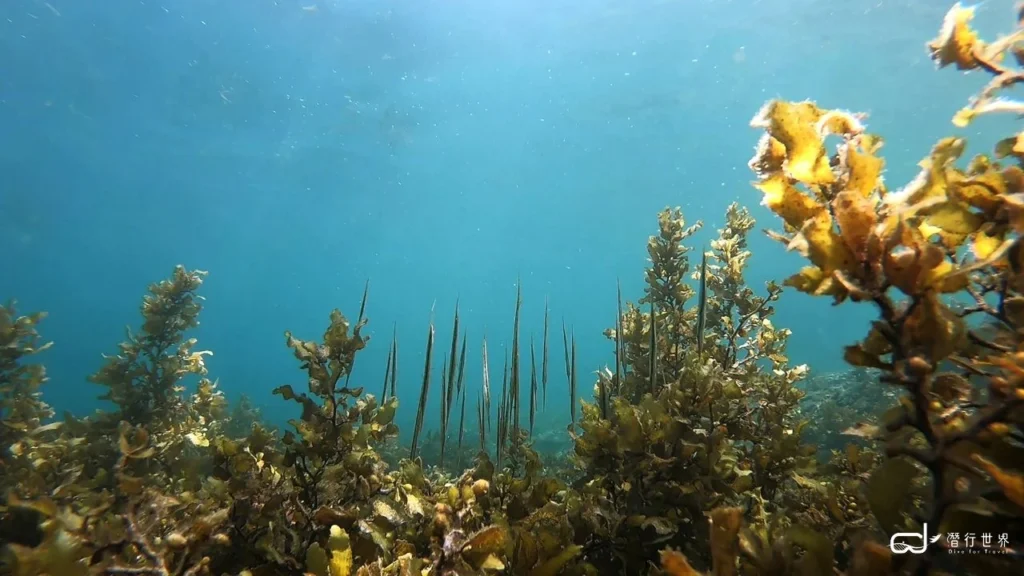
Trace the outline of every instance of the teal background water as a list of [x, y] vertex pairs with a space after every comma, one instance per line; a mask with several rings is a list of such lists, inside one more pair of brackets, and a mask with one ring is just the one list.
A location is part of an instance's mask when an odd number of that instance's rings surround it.
[[[666, 205], [681, 206], [689, 221], [705, 221], [694, 247], [710, 241], [733, 200], [751, 207], [761, 229], [779, 224], [759, 203], [746, 163], [759, 136], [747, 123], [767, 98], [814, 99], [824, 106], [869, 112], [869, 128], [885, 137], [890, 188], [908, 182], [935, 139], [954, 131], [948, 120], [985, 79], [934, 69], [923, 44], [936, 33], [949, 3], [929, 0], [830, 2], [803, 0], [294, 1], [188, 0], [90, 2], [6, 0], [0, 8], [0, 298], [17, 298], [21, 311], [48, 310], [43, 332], [56, 346], [44, 356], [51, 377], [46, 396], [58, 409], [84, 414], [100, 406], [99, 388], [84, 381], [137, 320], [145, 285], [167, 276], [176, 263], [209, 271], [199, 348], [215, 351], [207, 366], [231, 398], [246, 393], [280, 423], [294, 409], [269, 395], [275, 385], [304, 382], [282, 339], [285, 328], [306, 339], [321, 335], [333, 306], [355, 317], [364, 283], [370, 279], [369, 330], [375, 339], [359, 360], [355, 380], [376, 392], [382, 380], [388, 341], [394, 326], [400, 342], [401, 423], [410, 423], [422, 368], [424, 338], [432, 305], [438, 322], [438, 371], [457, 297], [471, 341], [469, 389], [479, 386], [479, 337], [489, 336], [493, 380], [510, 337], [517, 277], [524, 292], [523, 338], [540, 337], [544, 300], [550, 300], [554, 338], [551, 395], [564, 398], [559, 330], [562, 318], [577, 331], [582, 394], [589, 396], [592, 371], [613, 360], [611, 344], [600, 333], [614, 322], [616, 279], [630, 300], [642, 295], [646, 238], [656, 231], [656, 212]], [[785, 292], [775, 323], [792, 328], [791, 359], [820, 371], [842, 370], [841, 345], [861, 336], [870, 311]], [[749, 280], [755, 286], [796, 271], [800, 260], [757, 233]], [[1011, 0], [991, 0], [980, 8], [976, 24], [988, 36], [1012, 27]], [[1002, 117], [964, 130], [977, 151], [994, 141]], [[567, 421], [566, 403], [556, 402], [548, 421]]]

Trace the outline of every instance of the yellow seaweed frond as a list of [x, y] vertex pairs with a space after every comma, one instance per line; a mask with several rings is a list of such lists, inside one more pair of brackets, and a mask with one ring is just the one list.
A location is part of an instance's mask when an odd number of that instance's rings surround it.
[[970, 70], [978, 67], [978, 63], [974, 56], [974, 51], [980, 42], [976, 33], [969, 25], [975, 14], [975, 6], [969, 6], [965, 7], [958, 1], [946, 14], [938, 36], [927, 44], [931, 57], [939, 68], [954, 65], [960, 70]]

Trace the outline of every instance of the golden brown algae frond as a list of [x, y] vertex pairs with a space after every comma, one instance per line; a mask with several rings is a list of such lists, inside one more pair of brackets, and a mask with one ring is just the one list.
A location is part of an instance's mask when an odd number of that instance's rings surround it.
[[[765, 204], [784, 221], [788, 233], [773, 235], [807, 258], [810, 265], [785, 283], [813, 295], [830, 295], [838, 304], [848, 299], [873, 303], [879, 315], [862, 342], [847, 347], [845, 357], [850, 364], [882, 370], [882, 379], [904, 391], [900, 404], [885, 415], [883, 433], [888, 458], [872, 471], [866, 487], [870, 506], [885, 536], [914, 529], [920, 522], [965, 532], [999, 529], [1017, 534], [1024, 522], [1021, 499], [1024, 477], [1014, 471], [1024, 459], [1019, 440], [1024, 408], [1024, 371], [1019, 350], [1024, 346], [1024, 316], [1014, 313], [1024, 282], [1019, 235], [1024, 223], [1020, 217], [1021, 165], [1013, 151], [1018, 136], [1002, 141], [994, 156], [978, 155], [962, 168], [956, 165], [967, 145], [962, 138], [943, 138], [920, 164], [920, 175], [900, 191], [889, 192], [881, 179], [880, 139], [866, 132], [856, 117], [807, 103], [771, 102], [751, 124], [766, 131], [752, 164]], [[959, 125], [979, 114], [999, 108], [993, 95], [1022, 78], [1019, 71], [1002, 65], [1001, 53], [1016, 53], [1021, 31], [988, 45], [968, 26], [974, 10], [957, 5], [950, 11], [939, 37], [928, 46], [937, 65], [989, 71], [995, 78], [954, 121]], [[1005, 555], [963, 558], [963, 567], [988, 573], [1010, 573], [1020, 559]], [[927, 574], [943, 549], [937, 545], [888, 569]], [[999, 344], [981, 335], [976, 320], [999, 325]], [[839, 136], [838, 153], [830, 158], [824, 155], [826, 135]], [[828, 115], [840, 119], [837, 129], [822, 130]], [[976, 305], [953, 306], [958, 297]]]

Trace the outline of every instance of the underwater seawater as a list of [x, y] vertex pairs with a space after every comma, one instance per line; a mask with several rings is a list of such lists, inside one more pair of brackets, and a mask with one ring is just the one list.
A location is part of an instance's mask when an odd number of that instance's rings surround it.
[[0, 10], [0, 322], [0, 575], [322, 576], [514, 574], [524, 576], [1022, 574], [1024, 551], [1024, 138], [1017, 129], [1024, 109], [1024, 9], [1013, 2], [746, 0], [525, 1], [393, 0], [110, 1], [7, 0]]

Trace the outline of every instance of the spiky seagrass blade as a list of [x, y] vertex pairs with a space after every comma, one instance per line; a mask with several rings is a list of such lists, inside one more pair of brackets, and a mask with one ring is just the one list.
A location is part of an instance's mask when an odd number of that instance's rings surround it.
[[483, 396], [484, 422], [486, 430], [491, 430], [491, 400], [490, 385], [489, 366], [487, 344], [486, 336], [484, 336], [482, 344], [482, 364]]
[[[358, 317], [355, 326], [360, 326], [363, 324], [365, 316], [365, 311], [368, 297], [369, 279], [365, 281]], [[344, 387], [349, 389], [349, 384], [354, 368], [355, 356], [353, 355], [346, 374]]]
[[502, 387], [498, 410], [498, 432], [496, 436], [496, 459], [498, 469], [501, 469], [505, 443], [508, 430], [508, 362], [508, 351], [506, 349], [503, 367], [502, 383]]
[[530, 345], [531, 374], [529, 413], [529, 427], [530, 435], [533, 436], [538, 395], [538, 380], [534, 340], [531, 334]]
[[520, 359], [519, 340], [521, 307], [522, 303], [521, 286], [521, 279], [517, 279], [517, 287], [513, 334], [510, 385], [511, 411], [510, 415], [511, 421], [511, 430], [513, 441], [518, 441], [520, 426]]
[[360, 307], [357, 320], [357, 324], [361, 322], [365, 316], [365, 310], [368, 297], [369, 279], [367, 279], [364, 284], [364, 290], [362, 295]]
[[442, 378], [444, 389], [442, 401], [441, 442], [440, 465], [443, 466], [447, 443], [447, 435], [456, 385], [456, 372], [460, 322], [459, 307], [459, 301], [457, 299], [453, 317], [453, 327], [450, 351], [444, 365], [445, 372]]
[[444, 460], [446, 449], [448, 422], [450, 407], [450, 403], [447, 399], [449, 398], [450, 394], [449, 378], [447, 370], [448, 360], [447, 354], [445, 354], [442, 361], [441, 376], [441, 380], [440, 425], [440, 460], [438, 465], [443, 467]]
[[464, 432], [465, 411], [466, 405], [466, 395], [462, 395], [461, 402], [458, 436], [456, 468], [460, 470], [461, 466], [462, 451]]
[[386, 369], [383, 383], [382, 392], [380, 396], [382, 403], [387, 400], [388, 388], [390, 380], [393, 361], [392, 357], [394, 352], [393, 347], [388, 349], [389, 350], [386, 362]]
[[571, 357], [570, 380], [570, 398], [571, 420], [573, 424], [576, 422], [576, 414], [575, 409], [576, 405], [577, 385], [576, 362], [576, 344], [575, 335], [573, 330], [571, 341]]
[[498, 410], [498, 420], [496, 433], [494, 437], [495, 447], [495, 456], [497, 467], [500, 469], [502, 461], [502, 449], [505, 423], [503, 414], [504, 410], [504, 400], [502, 397], [499, 401]]
[[484, 400], [482, 395], [478, 397], [477, 406], [478, 434], [480, 445], [480, 451], [486, 451], [486, 417], [484, 413]]
[[562, 331], [563, 341], [564, 359], [565, 373], [567, 380], [567, 385], [571, 384], [570, 361], [570, 351], [564, 317], [562, 320]]
[[410, 459], [415, 459], [417, 455], [418, 441], [422, 428], [426, 405], [430, 384], [431, 362], [434, 340], [434, 326], [432, 318], [429, 326], [424, 365], [423, 377], [415, 422], [411, 447], [410, 452]]
[[615, 326], [615, 386], [621, 390], [624, 376], [624, 365], [622, 332], [623, 328], [622, 319], [622, 302], [621, 283], [617, 278], [617, 312]]
[[549, 365], [549, 304], [547, 299], [545, 299], [544, 324], [543, 323], [542, 362], [541, 384], [542, 392], [542, 409], [546, 410], [546, 405]]
[[391, 371], [390, 394], [391, 397], [395, 397], [397, 394], [398, 357], [397, 326], [393, 330], [393, 336], [391, 357], [392, 361]]
[[456, 397], [465, 395], [463, 387], [465, 374], [466, 357], [467, 347], [467, 337], [464, 330], [458, 364], [458, 375], [456, 379]]

